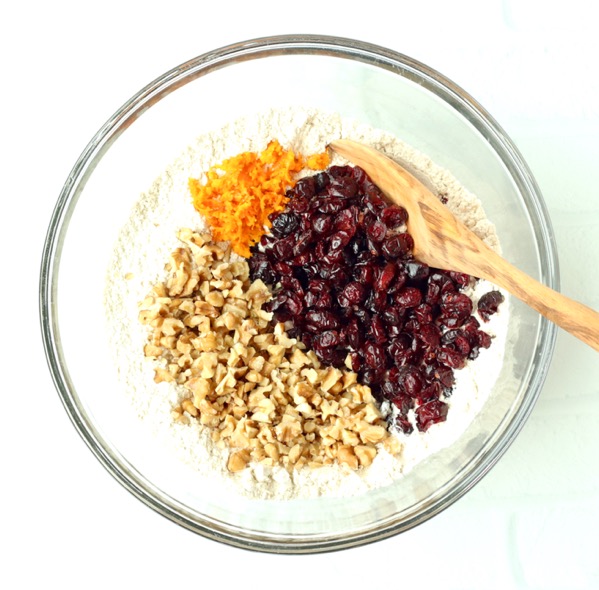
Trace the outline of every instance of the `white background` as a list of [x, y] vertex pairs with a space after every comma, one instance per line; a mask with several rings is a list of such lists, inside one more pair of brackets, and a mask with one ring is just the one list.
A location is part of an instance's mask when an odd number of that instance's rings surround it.
[[121, 488], [93, 457], [71, 425], [49, 378], [40, 337], [37, 307], [38, 272], [43, 241], [54, 204], [71, 167], [93, 134], [118, 107], [148, 82], [187, 59], [229, 43], [265, 35], [299, 33], [338, 35], [376, 43], [409, 55], [444, 73], [474, 96], [497, 119], [522, 151], [540, 186], [552, 218], [560, 255], [563, 292], [599, 310], [599, 203], [597, 181], [599, 115], [598, 48], [591, 1], [537, 2], [526, 0], [460, 0], [412, 3], [369, 1], [240, 2], [236, 1], [85, 2], [15, 2], [3, 8], [0, 24], [1, 93], [1, 185], [0, 244], [2, 249], [0, 431], [1, 466], [0, 583], [1, 588], [174, 588], [207, 586], [214, 588], [355, 588], [558, 589], [599, 588], [599, 357], [592, 350], [561, 331], [544, 390], [524, 430], [497, 466], [467, 495], [436, 518], [400, 536], [362, 548], [324, 555], [295, 557], [256, 554], [207, 541], [158, 516]]

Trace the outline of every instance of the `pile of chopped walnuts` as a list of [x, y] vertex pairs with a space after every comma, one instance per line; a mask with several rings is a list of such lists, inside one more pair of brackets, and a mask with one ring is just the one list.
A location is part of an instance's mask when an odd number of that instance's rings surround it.
[[171, 254], [166, 283], [157, 285], [142, 303], [139, 318], [150, 330], [144, 354], [156, 360], [155, 381], [179, 383], [189, 395], [173, 411], [174, 419], [184, 422], [194, 418], [210, 429], [215, 443], [230, 450], [227, 467], [232, 472], [242, 471], [251, 460], [270, 466], [281, 465], [290, 469], [305, 466], [316, 467], [337, 462], [355, 469], [371, 465], [380, 444], [395, 455], [399, 450], [398, 441], [391, 436], [368, 387], [358, 383], [354, 372], [321, 365], [314, 353], [287, 335], [282, 324], [271, 325], [272, 315], [261, 308], [272, 296], [262, 281], [250, 281], [248, 263], [231, 255], [230, 246], [215, 244], [210, 237], [184, 229], [177, 234], [183, 245]]

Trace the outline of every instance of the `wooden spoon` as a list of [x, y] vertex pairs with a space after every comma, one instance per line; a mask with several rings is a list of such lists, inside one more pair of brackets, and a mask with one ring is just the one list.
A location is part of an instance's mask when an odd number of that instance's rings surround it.
[[491, 249], [477, 236], [453, 216], [447, 207], [420, 182], [395, 162], [375, 149], [350, 140], [335, 140], [329, 146], [341, 156], [364, 169], [388, 198], [408, 211], [408, 225], [415, 242], [414, 257], [433, 267], [461, 272], [480, 278], [484, 278], [507, 291], [550, 320], [599, 352], [599, 313], [580, 303], [570, 299], [542, 284], [513, 266]]

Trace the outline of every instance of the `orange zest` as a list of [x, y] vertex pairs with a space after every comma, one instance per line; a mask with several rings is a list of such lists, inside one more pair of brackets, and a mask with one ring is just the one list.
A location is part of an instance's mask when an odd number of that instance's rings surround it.
[[311, 156], [306, 159], [290, 150], [285, 150], [277, 140], [272, 140], [262, 153], [244, 152], [208, 169], [206, 183], [202, 184], [199, 179], [189, 178], [189, 187], [195, 209], [204, 216], [212, 232], [213, 239], [217, 241], [230, 241], [233, 251], [246, 258], [250, 256], [250, 246], [256, 243], [271, 225], [268, 216], [274, 212], [281, 211], [287, 202], [286, 191], [294, 186], [296, 182], [295, 175], [306, 167], [315, 170], [327, 168], [330, 158], [327, 152]]

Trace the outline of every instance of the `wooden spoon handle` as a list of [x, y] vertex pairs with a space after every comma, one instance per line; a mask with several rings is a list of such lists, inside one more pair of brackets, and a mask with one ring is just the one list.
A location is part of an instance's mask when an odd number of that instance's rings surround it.
[[487, 280], [504, 289], [559, 326], [599, 352], [599, 313], [580, 303], [568, 298], [537, 281], [512, 265], [492, 250], [468, 228], [454, 217], [426, 187], [398, 164], [373, 148], [348, 140], [331, 141], [330, 147], [344, 157], [363, 168], [391, 200], [406, 207], [410, 216], [408, 227], [417, 240], [413, 255], [431, 266], [459, 271]]
[[599, 352], [599, 313], [592, 309], [576, 301], [569, 298], [539, 282], [511, 264], [491, 250], [487, 253], [489, 265], [493, 267], [493, 277], [480, 277], [486, 278], [509, 292], [548, 319]]
[[[487, 280], [504, 289], [547, 318], [599, 352], [599, 312], [569, 298], [541, 283], [514, 266], [490, 248], [475, 234], [455, 218], [447, 220], [447, 209], [441, 205], [434, 204], [423, 199], [419, 204], [422, 216], [429, 230], [427, 248], [432, 244], [436, 246], [434, 262], [436, 266], [459, 271]], [[443, 225], [436, 227], [444, 215]], [[440, 236], [434, 234], [435, 229], [439, 230]], [[432, 228], [433, 235], [429, 234]], [[440, 206], [446, 211], [441, 211]]]

